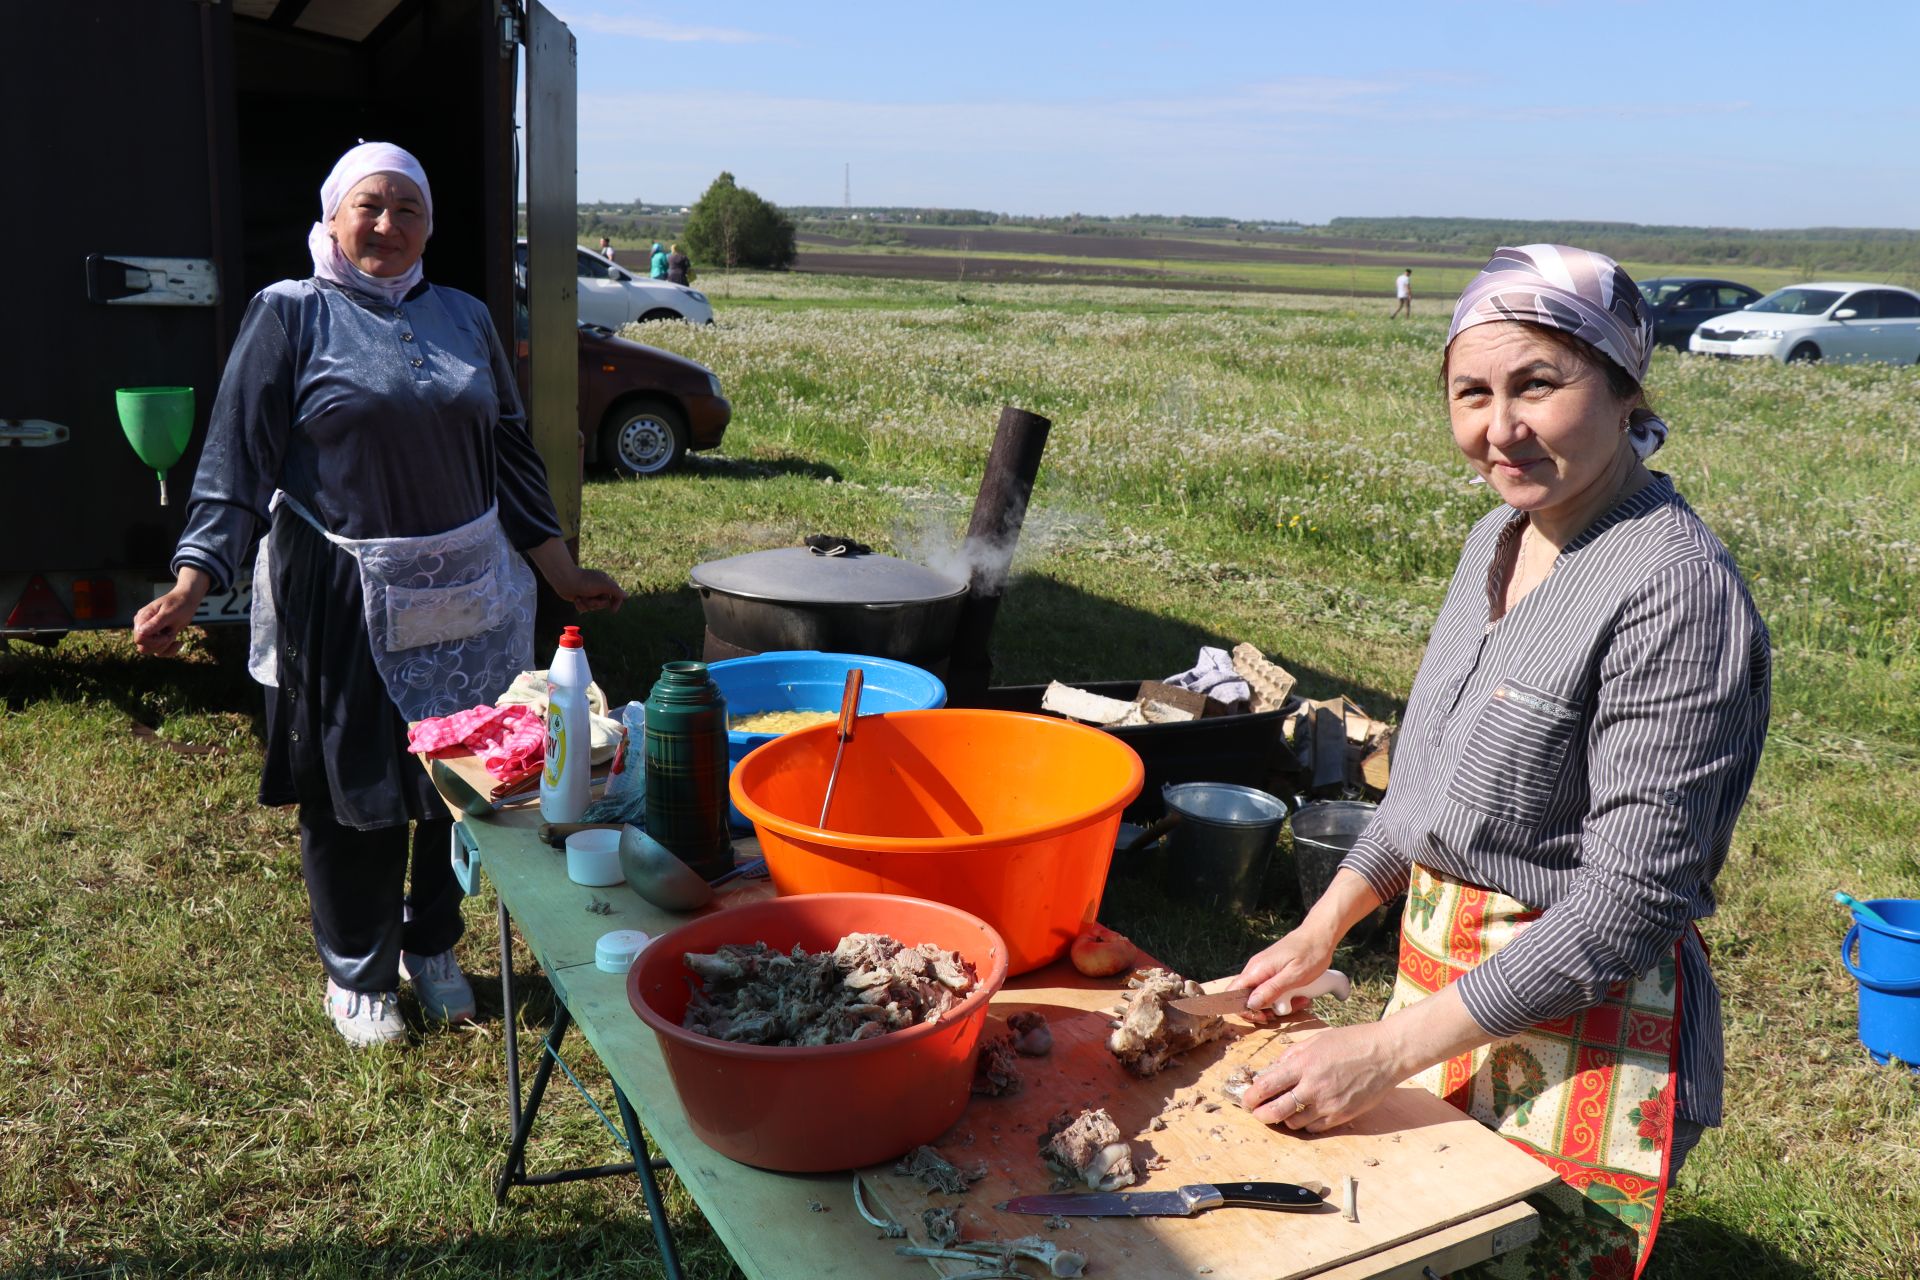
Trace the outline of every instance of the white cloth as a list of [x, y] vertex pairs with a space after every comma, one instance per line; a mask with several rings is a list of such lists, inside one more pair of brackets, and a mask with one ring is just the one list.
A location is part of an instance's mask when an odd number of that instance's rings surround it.
[[[349, 539], [333, 534], [293, 498], [276, 491], [269, 509], [285, 504], [354, 559], [359, 566], [368, 636], [376, 666], [391, 699], [409, 722], [446, 715], [494, 700], [531, 661], [536, 593], [533, 572], [505, 536], [496, 507], [457, 529], [420, 537]], [[277, 686], [278, 621], [273, 598], [268, 538], [261, 543], [255, 570], [248, 671], [263, 685]]]
[[1169, 677], [1163, 682], [1172, 686], [1206, 694], [1210, 699], [1231, 706], [1251, 699], [1251, 687], [1233, 666], [1231, 655], [1226, 650], [1215, 647], [1202, 647], [1195, 668]]
[[359, 270], [340, 250], [327, 225], [346, 195], [363, 180], [380, 172], [402, 175], [419, 187], [426, 207], [426, 235], [432, 235], [432, 200], [429, 182], [419, 161], [403, 148], [384, 142], [362, 143], [342, 155], [321, 187], [321, 219], [310, 228], [308, 242], [316, 276], [396, 305], [423, 279], [423, 267], [418, 261], [406, 272], [394, 277], [376, 277]]
[[1410, 297], [1410, 276], [1404, 273], [1396, 278], [1395, 285], [1396, 298], [1404, 299]]

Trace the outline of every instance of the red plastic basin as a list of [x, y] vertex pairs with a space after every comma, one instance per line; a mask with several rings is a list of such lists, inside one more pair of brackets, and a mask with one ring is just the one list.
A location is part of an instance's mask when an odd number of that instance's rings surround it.
[[[629, 971], [628, 992], [632, 1008], [658, 1036], [666, 1064], [695, 1135], [724, 1155], [755, 1167], [788, 1172], [819, 1172], [853, 1168], [892, 1159], [939, 1137], [958, 1120], [968, 1101], [977, 1047], [990, 1000], [1007, 979], [1006, 944], [989, 924], [957, 908], [920, 899], [868, 894], [818, 894], [748, 903], [696, 919], [653, 940]], [[691, 993], [682, 956], [760, 940], [779, 950], [827, 951], [851, 932], [885, 933], [910, 947], [927, 941], [958, 952], [975, 966], [980, 983], [944, 1019], [847, 1045], [776, 1047], [731, 1043], [695, 1033], [680, 1026]]]

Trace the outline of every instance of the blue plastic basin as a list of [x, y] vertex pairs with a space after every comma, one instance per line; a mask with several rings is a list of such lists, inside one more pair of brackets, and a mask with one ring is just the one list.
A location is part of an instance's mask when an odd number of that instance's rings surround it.
[[[939, 709], [946, 704], [946, 688], [940, 680], [923, 669], [895, 660], [862, 655], [805, 650], [771, 652], [709, 664], [709, 672], [725, 696], [729, 716], [735, 719], [762, 712], [791, 710], [838, 713], [848, 671], [855, 666], [864, 670], [860, 709], [862, 715], [897, 711]], [[730, 769], [737, 767], [747, 754], [780, 734], [728, 732]], [[736, 827], [751, 826], [736, 808], [730, 814]]]

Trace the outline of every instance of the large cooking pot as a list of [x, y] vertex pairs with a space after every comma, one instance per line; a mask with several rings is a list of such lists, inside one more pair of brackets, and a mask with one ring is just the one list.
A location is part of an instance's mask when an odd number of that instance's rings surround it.
[[923, 667], [945, 663], [968, 586], [926, 567], [880, 554], [823, 554], [806, 547], [786, 547], [695, 565], [689, 577], [700, 594], [709, 637], [735, 650], [752, 653], [787, 650], [811, 650], [861, 654], [894, 659]]

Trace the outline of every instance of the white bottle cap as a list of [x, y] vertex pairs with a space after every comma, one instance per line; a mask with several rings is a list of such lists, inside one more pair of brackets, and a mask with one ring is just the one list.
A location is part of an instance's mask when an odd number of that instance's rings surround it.
[[634, 930], [617, 930], [602, 935], [597, 939], [595, 961], [597, 969], [612, 973], [627, 973], [640, 951], [650, 942], [649, 934]]
[[624, 883], [624, 874], [619, 855], [621, 831], [617, 828], [593, 828], [570, 835], [565, 839], [567, 875], [576, 884], [601, 887]]

